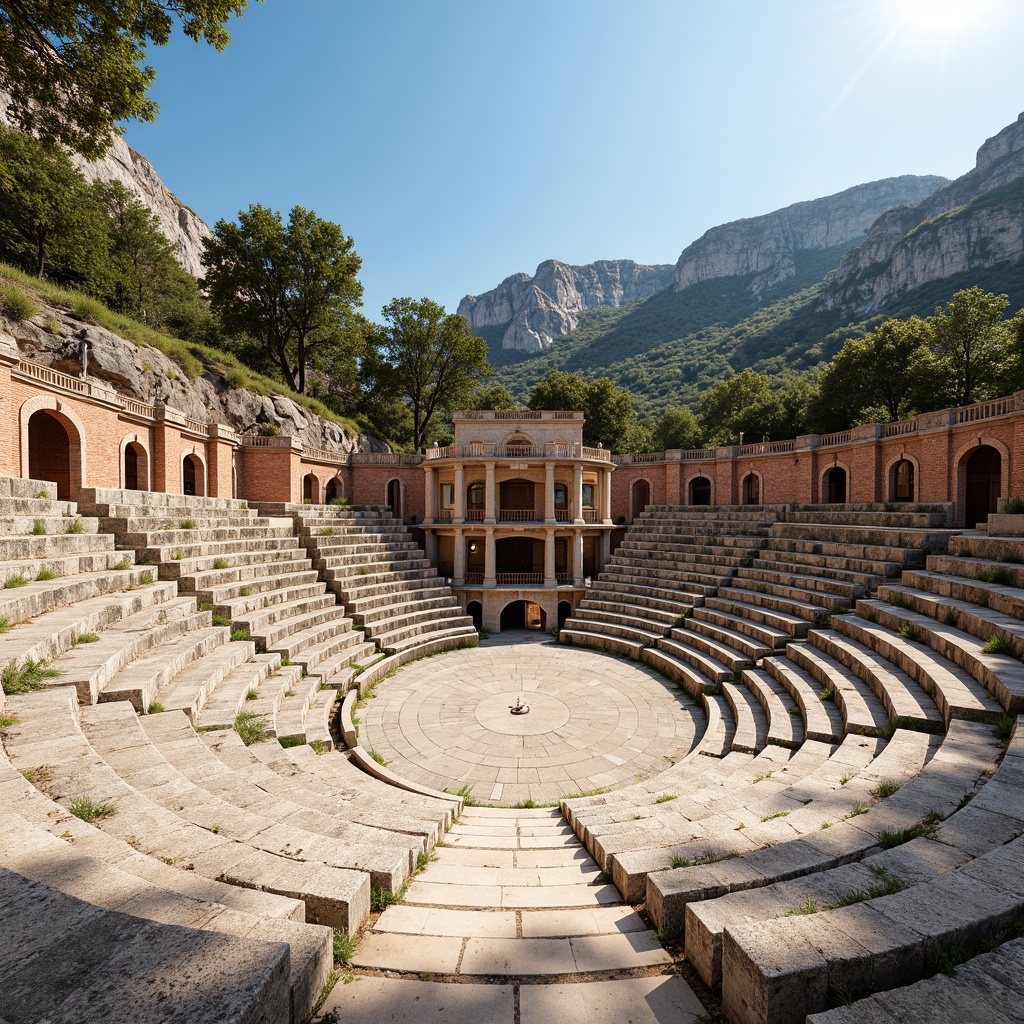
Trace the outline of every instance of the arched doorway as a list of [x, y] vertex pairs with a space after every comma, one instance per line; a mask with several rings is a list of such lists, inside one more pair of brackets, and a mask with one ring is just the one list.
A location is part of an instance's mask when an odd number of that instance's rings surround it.
[[386, 494], [386, 502], [392, 511], [392, 517], [400, 520], [404, 519], [403, 508], [402, 482], [398, 479], [393, 479], [387, 483]]
[[743, 479], [741, 488], [742, 504], [747, 505], [757, 505], [761, 504], [761, 498], [760, 477], [754, 473], [749, 473]]
[[144, 448], [138, 442], [129, 442], [124, 446], [123, 463], [123, 472], [124, 488], [130, 490], [148, 490], [148, 456]]
[[479, 631], [482, 629], [482, 604], [478, 601], [472, 601], [467, 604], [466, 610], [466, 614], [472, 617], [474, 627]]
[[843, 504], [847, 502], [847, 474], [845, 469], [839, 466], [834, 466], [826, 472], [823, 481], [823, 494], [824, 502], [828, 504]]
[[901, 459], [891, 468], [889, 476], [889, 500], [893, 502], [912, 502], [915, 498], [915, 468], [913, 463], [906, 459]]
[[500, 622], [501, 630], [515, 629], [544, 630], [546, 626], [546, 615], [543, 609], [535, 603], [523, 600], [519, 600], [510, 603], [502, 610]]
[[332, 503], [343, 497], [343, 485], [339, 477], [335, 476], [328, 481], [325, 488], [324, 499], [326, 503]]
[[988, 445], [981, 445], [967, 457], [965, 471], [966, 482], [965, 505], [966, 516], [965, 525], [970, 528], [987, 519], [988, 515], [996, 511], [1001, 485], [1002, 460], [999, 451]]
[[565, 621], [571, 616], [571, 606], [569, 602], [564, 601], [560, 601], [557, 608], [558, 624], [559, 629], [563, 628]]
[[182, 466], [182, 478], [183, 494], [201, 496], [205, 495], [205, 469], [201, 460], [194, 454], [184, 455]]
[[320, 490], [319, 481], [315, 474], [310, 473], [303, 476], [303, 486], [302, 495], [303, 503], [319, 504], [319, 492]]
[[52, 497], [62, 500], [72, 500], [72, 439], [64, 423], [55, 415], [45, 410], [39, 410], [32, 414], [28, 423], [29, 474], [32, 479], [50, 481], [57, 484], [57, 494]]
[[689, 486], [689, 504], [699, 506], [709, 506], [711, 503], [711, 481], [707, 477], [699, 476], [691, 480]]
[[650, 486], [647, 480], [643, 479], [638, 479], [633, 483], [631, 491], [631, 519], [635, 519], [642, 514], [650, 503]]

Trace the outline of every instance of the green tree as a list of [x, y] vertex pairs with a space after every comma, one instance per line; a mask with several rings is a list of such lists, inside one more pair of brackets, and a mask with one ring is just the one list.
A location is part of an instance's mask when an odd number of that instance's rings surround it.
[[280, 214], [256, 203], [240, 213], [237, 223], [218, 220], [211, 237], [204, 242], [205, 286], [213, 309], [229, 333], [248, 335], [262, 342], [287, 385], [301, 394], [306, 392], [308, 371], [338, 352], [358, 349], [363, 337], [353, 307], [361, 302], [362, 287], [356, 277], [361, 265], [351, 237], [346, 236], [338, 225], [320, 218], [313, 212], [295, 205], [285, 226]]
[[530, 394], [527, 408], [541, 410], [583, 411], [585, 418], [583, 437], [585, 444], [595, 446], [600, 444], [614, 452], [621, 452], [635, 445], [644, 446], [646, 439], [638, 422], [631, 394], [627, 391], [617, 387], [606, 377], [588, 381], [579, 374], [551, 369], [534, 387]]
[[488, 410], [509, 411], [518, 408], [518, 404], [513, 394], [504, 385], [487, 385], [480, 388], [470, 403], [475, 410]]
[[1024, 307], [1004, 324], [1004, 340], [1007, 358], [1006, 365], [1006, 391], [1015, 391], [1024, 389]]
[[411, 414], [411, 446], [416, 451], [424, 450], [434, 418], [448, 417], [461, 406], [467, 406], [491, 371], [487, 358], [487, 342], [474, 336], [464, 316], [446, 313], [443, 307], [428, 298], [417, 300], [405, 297], [393, 299], [382, 311], [384, 323], [373, 327], [369, 333], [366, 353], [362, 361], [363, 390], [372, 405], [385, 404], [400, 396]]
[[699, 410], [707, 444], [723, 445], [739, 443], [741, 434], [745, 443], [778, 439], [785, 430], [786, 410], [770, 376], [747, 369], [717, 384], [701, 396]]
[[64, 284], [95, 290], [105, 279], [108, 242], [103, 212], [85, 179], [72, 165], [65, 151], [56, 145], [44, 143], [26, 134], [0, 126], [0, 164], [4, 172], [0, 179], [0, 252], [4, 258], [41, 278], [50, 277]]
[[944, 310], [940, 307], [929, 321], [932, 329], [937, 381], [941, 394], [949, 406], [966, 405], [991, 396], [993, 392], [1000, 389], [999, 371], [1005, 357], [1003, 315], [1009, 303], [1008, 295], [996, 295], [986, 292], [980, 286], [973, 286], [954, 294]]
[[652, 433], [652, 443], [655, 450], [662, 451], [673, 449], [695, 449], [701, 447], [702, 438], [700, 424], [695, 414], [687, 406], [667, 406], [657, 420]]
[[166, 45], [177, 21], [187, 37], [223, 50], [230, 38], [224, 26], [231, 16], [240, 16], [247, 0], [50, 0], [0, 0], [0, 88], [11, 96], [10, 116], [19, 127], [46, 139], [59, 141], [93, 160], [104, 153], [113, 133], [124, 131], [119, 123], [130, 118], [153, 122], [159, 107], [146, 94], [156, 74], [144, 61], [149, 44]]

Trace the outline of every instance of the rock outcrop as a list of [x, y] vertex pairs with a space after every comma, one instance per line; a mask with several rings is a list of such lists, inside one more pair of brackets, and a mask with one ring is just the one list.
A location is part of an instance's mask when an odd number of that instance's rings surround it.
[[711, 229], [682, 252], [675, 267], [674, 286], [679, 292], [701, 281], [719, 278], [752, 276], [749, 289], [756, 295], [796, 275], [796, 254], [801, 250], [818, 250], [838, 247], [861, 239], [881, 214], [893, 208], [919, 202], [948, 180], [940, 177], [905, 175], [856, 186], [834, 195], [796, 204], [765, 215], [736, 221]]
[[863, 243], [846, 253], [820, 301], [823, 309], [839, 309], [860, 317], [876, 314], [907, 291], [931, 281], [1009, 261], [1024, 260], [1024, 112], [1016, 121], [985, 142], [978, 151], [975, 169], [941, 187], [918, 204], [884, 213], [872, 226]]
[[645, 266], [630, 260], [605, 260], [577, 267], [549, 259], [539, 265], [533, 277], [525, 273], [512, 275], [495, 288], [478, 296], [468, 295], [461, 300], [457, 311], [475, 328], [504, 326], [501, 348], [537, 352], [545, 348], [556, 338], [576, 328], [580, 311], [600, 306], [619, 306], [661, 291], [672, 283], [672, 265]]
[[283, 395], [262, 395], [232, 385], [211, 368], [189, 379], [180, 365], [155, 347], [139, 346], [99, 326], [84, 323], [60, 308], [41, 301], [42, 313], [26, 321], [9, 321], [0, 315], [0, 337], [6, 334], [14, 338], [20, 358], [77, 376], [81, 368], [78, 344], [84, 339], [90, 343], [89, 375], [128, 397], [151, 402], [158, 391], [165, 403], [202, 422], [221, 422], [240, 432], [253, 432], [268, 424], [280, 433], [298, 436], [308, 446], [343, 451], [389, 451], [388, 445], [369, 435], [353, 436], [339, 424], [319, 416]]
[[[128, 146], [121, 137], [116, 136], [105, 154], [99, 161], [91, 162], [77, 155], [72, 155], [72, 161], [88, 181], [119, 181], [135, 194], [156, 216], [166, 237], [174, 244], [178, 260], [184, 269], [195, 278], [202, 276], [201, 254], [203, 240], [211, 235], [209, 227], [165, 186], [148, 160]], [[8, 123], [9, 96], [0, 92], [0, 121]]]

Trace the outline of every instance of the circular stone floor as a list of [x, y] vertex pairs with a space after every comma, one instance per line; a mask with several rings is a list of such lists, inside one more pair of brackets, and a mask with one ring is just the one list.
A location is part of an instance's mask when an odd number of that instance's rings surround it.
[[[377, 686], [374, 698], [365, 702], [358, 711], [361, 745], [383, 756], [391, 770], [421, 784], [454, 791], [468, 785], [475, 800], [491, 803], [548, 802], [565, 795], [615, 788], [658, 773], [690, 750], [703, 726], [703, 712], [662, 677], [639, 664], [586, 649], [562, 646], [545, 634], [516, 631], [495, 636], [474, 649], [458, 650], [411, 664]], [[531, 707], [527, 715], [510, 714], [518, 698]]]

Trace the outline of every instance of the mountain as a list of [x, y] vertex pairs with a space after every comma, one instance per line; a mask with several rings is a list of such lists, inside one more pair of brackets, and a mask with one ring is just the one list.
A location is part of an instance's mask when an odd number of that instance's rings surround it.
[[[118, 180], [139, 197], [140, 201], [157, 216], [163, 232], [174, 246], [179, 263], [188, 273], [197, 278], [202, 275], [201, 257], [203, 240], [212, 234], [208, 226], [164, 185], [148, 160], [128, 146], [120, 136], [115, 136], [105, 155], [97, 161], [91, 162], [76, 154], [71, 157], [73, 163], [88, 181]], [[8, 124], [9, 97], [0, 91], [0, 122]]]
[[644, 266], [629, 260], [601, 261], [577, 267], [551, 259], [540, 264], [533, 277], [519, 272], [481, 296], [466, 295], [457, 309], [490, 344], [493, 351], [532, 353], [544, 351], [554, 340], [575, 330], [584, 311], [602, 307], [620, 307], [672, 287], [679, 292], [701, 282], [722, 278], [749, 278], [747, 288], [755, 298], [796, 277], [799, 254], [808, 251], [837, 251], [861, 239], [879, 215], [895, 206], [917, 203], [947, 180], [941, 177], [908, 175], [857, 186], [833, 196], [799, 203], [763, 216], [740, 220], [711, 229], [684, 250], [675, 265]]
[[672, 265], [645, 266], [629, 260], [605, 260], [582, 266], [575, 266], [548, 259], [539, 265], [533, 277], [525, 273], [513, 274], [494, 289], [477, 296], [466, 295], [457, 308], [475, 330], [500, 328], [500, 332], [485, 331], [490, 340], [500, 340], [500, 349], [534, 352], [543, 350], [556, 338], [575, 329], [580, 311], [601, 306], [617, 307], [661, 291], [673, 282]]
[[861, 317], [878, 313], [917, 287], [964, 273], [980, 271], [1024, 258], [1024, 112], [1016, 121], [985, 142], [978, 151], [974, 169], [940, 188], [915, 206], [893, 210], [877, 218], [864, 242], [845, 256], [821, 298], [822, 309], [837, 309]]

